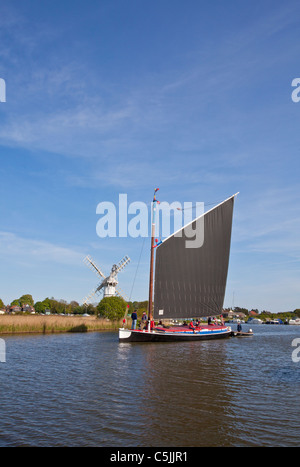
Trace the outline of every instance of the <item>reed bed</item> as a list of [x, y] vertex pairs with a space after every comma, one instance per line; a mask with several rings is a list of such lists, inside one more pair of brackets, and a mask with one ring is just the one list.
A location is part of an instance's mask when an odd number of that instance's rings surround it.
[[88, 317], [76, 316], [44, 315], [0, 315], [0, 334], [38, 333], [42, 333], [77, 332], [102, 331], [108, 331], [117, 330], [122, 324], [122, 320], [118, 321], [111, 321], [93, 316]]

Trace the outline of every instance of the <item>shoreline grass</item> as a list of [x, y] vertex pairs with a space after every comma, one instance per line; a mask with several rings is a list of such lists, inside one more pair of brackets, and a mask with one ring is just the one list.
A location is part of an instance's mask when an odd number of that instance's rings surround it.
[[122, 326], [122, 320], [118, 321], [111, 321], [93, 316], [86, 317], [78, 316], [43, 315], [0, 315], [0, 335], [5, 334], [18, 334], [33, 333], [46, 334], [53, 333], [76, 332], [105, 331], [115, 331]]

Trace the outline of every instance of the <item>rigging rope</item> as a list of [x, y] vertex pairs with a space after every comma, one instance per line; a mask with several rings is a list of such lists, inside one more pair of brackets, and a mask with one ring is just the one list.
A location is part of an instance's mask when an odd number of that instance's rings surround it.
[[139, 267], [142, 254], [142, 252], [143, 250], [146, 237], [144, 237], [141, 250], [140, 253], [140, 254], [136, 270], [133, 282], [130, 294], [129, 301], [131, 301], [131, 298], [135, 282], [137, 274], [138, 269]]
[[[218, 201], [216, 202], [204, 203], [203, 202], [204, 206], [208, 206], [220, 204], [221, 202], [222, 201]], [[177, 210], [184, 211], [184, 210], [196, 208], [196, 206], [190, 206], [192, 207], [182, 208], [177, 208]]]
[[[133, 290], [137, 274], [140, 263], [141, 258], [145, 242], [146, 237], [144, 237], [141, 250], [135, 274], [133, 281], [132, 287], [131, 289], [130, 296], [128, 301], [130, 302], [131, 300]], [[128, 312], [129, 305], [126, 309], [124, 316], [123, 322], [125, 325], [125, 322]]]

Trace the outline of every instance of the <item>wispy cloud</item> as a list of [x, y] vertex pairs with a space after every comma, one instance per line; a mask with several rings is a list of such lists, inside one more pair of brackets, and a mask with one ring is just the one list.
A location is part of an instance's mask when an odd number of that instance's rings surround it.
[[0, 234], [0, 255], [2, 259], [2, 267], [4, 267], [3, 263], [9, 264], [10, 260], [15, 265], [19, 264], [37, 267], [38, 264], [56, 263], [70, 265], [79, 265], [84, 256], [84, 253], [74, 249], [53, 244], [49, 242], [26, 238], [22, 237], [10, 232], [2, 232]]
[[11, 146], [21, 146], [27, 148], [59, 153], [60, 154], [82, 156], [92, 156], [99, 153], [102, 149], [105, 155], [106, 140], [109, 136], [112, 130], [116, 131], [131, 115], [132, 109], [125, 106], [115, 110], [104, 111], [98, 108], [94, 106], [79, 106], [65, 110], [60, 109], [47, 115], [37, 112], [35, 114], [11, 115], [0, 129], [0, 139], [1, 143]]
[[238, 218], [236, 222], [236, 238], [243, 251], [252, 252], [258, 252], [264, 256], [271, 253], [282, 260], [283, 255], [287, 263], [291, 260], [300, 261], [300, 239], [298, 234], [300, 227], [300, 202], [299, 193], [293, 185], [288, 187], [267, 189], [262, 193], [258, 193], [247, 197], [247, 200], [241, 200], [242, 206], [242, 211], [240, 208]]

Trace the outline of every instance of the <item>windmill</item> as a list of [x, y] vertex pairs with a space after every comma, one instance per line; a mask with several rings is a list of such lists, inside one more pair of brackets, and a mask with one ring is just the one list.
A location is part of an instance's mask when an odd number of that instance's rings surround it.
[[117, 278], [117, 274], [130, 262], [130, 257], [126, 256], [117, 264], [113, 264], [110, 274], [106, 277], [103, 273], [92, 258], [88, 254], [84, 259], [85, 264], [99, 276], [100, 276], [102, 280], [98, 286], [82, 301], [85, 306], [93, 296], [100, 293], [103, 289], [103, 297], [109, 297], [117, 295], [126, 300], [126, 298], [119, 288], [117, 288], [118, 282]]

